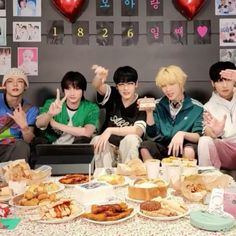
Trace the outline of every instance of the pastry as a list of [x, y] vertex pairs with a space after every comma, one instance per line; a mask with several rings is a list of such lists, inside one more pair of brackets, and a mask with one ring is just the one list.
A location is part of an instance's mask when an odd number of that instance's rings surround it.
[[147, 179], [139, 179], [135, 181], [134, 184], [129, 186], [128, 189], [128, 197], [132, 199], [139, 200], [144, 200], [142, 201], [150, 200], [153, 198], [160, 196], [162, 197], [166, 197], [167, 193], [167, 184], [165, 181], [158, 179], [151, 180]]

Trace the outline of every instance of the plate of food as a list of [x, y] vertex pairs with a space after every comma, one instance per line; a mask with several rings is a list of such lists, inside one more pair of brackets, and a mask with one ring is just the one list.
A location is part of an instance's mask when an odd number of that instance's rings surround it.
[[39, 207], [39, 205], [43, 203], [47, 203], [48, 204], [57, 200], [57, 197], [55, 193], [50, 194], [42, 189], [42, 192], [41, 189], [37, 189], [37, 191], [33, 192], [32, 192], [28, 190], [23, 194], [17, 195], [12, 198], [9, 202], [10, 205], [18, 208], [25, 209], [34, 209], [38, 207]]
[[27, 190], [31, 192], [35, 192], [39, 191], [38, 192], [42, 191], [46, 192], [50, 194], [59, 192], [63, 190], [64, 190], [65, 186], [62, 184], [58, 182], [59, 183], [52, 182], [50, 181], [46, 181], [48, 182], [44, 182], [39, 184], [34, 184], [30, 186], [29, 186]]
[[172, 200], [164, 199], [157, 199], [159, 200], [154, 200], [146, 201], [140, 204], [140, 208], [138, 213], [142, 216], [153, 220], [162, 220], [169, 221], [178, 219], [187, 216], [190, 212], [188, 208], [184, 203], [180, 203], [176, 201]]
[[5, 202], [9, 201], [12, 197], [12, 191], [8, 188], [10, 187], [6, 186], [1, 188], [0, 189], [0, 202]]
[[131, 208], [124, 202], [117, 202], [119, 203], [99, 204], [95, 204], [88, 207], [85, 211], [80, 217], [85, 220], [92, 223], [99, 224], [107, 225], [116, 224], [127, 220], [133, 217], [136, 213], [133, 208]]
[[120, 175], [112, 174], [108, 174], [106, 175], [102, 175], [98, 177], [97, 176], [97, 181], [101, 182], [105, 182], [112, 185], [112, 186], [116, 187], [120, 187], [127, 186], [129, 183], [128, 178], [124, 176]]
[[58, 180], [59, 182], [60, 183], [66, 186], [67, 187], [73, 187], [77, 185], [83, 184], [89, 182], [89, 177], [88, 175], [78, 174], [70, 174], [68, 175], [67, 175], [63, 177]]
[[40, 223], [52, 224], [59, 223], [64, 223], [72, 220], [80, 216], [84, 211], [82, 207], [78, 205], [76, 201], [71, 199], [61, 199], [57, 201], [50, 204], [42, 204], [40, 205], [39, 214], [39, 218], [33, 219]]

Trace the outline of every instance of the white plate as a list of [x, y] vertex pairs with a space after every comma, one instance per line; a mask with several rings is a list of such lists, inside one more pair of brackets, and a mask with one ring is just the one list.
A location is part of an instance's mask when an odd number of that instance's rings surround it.
[[138, 215], [139, 214], [144, 217], [154, 220], [165, 221], [169, 221], [176, 220], [183, 217], [187, 216], [190, 212], [189, 209], [187, 212], [181, 215], [175, 216], [174, 216], [166, 217], [168, 216], [164, 217], [166, 216], [161, 217], [157, 217], [151, 216], [145, 214], [140, 211], [138, 211]]
[[124, 177], [125, 179], [124, 183], [115, 185], [108, 183], [107, 181], [99, 180], [99, 178], [98, 178], [95, 180], [99, 182], [103, 182], [107, 183], [116, 188], [121, 187], [123, 187], [129, 185], [129, 181], [130, 182], [128, 178], [126, 177]]
[[141, 203], [147, 200], [139, 200], [131, 198], [127, 195], [126, 194], [125, 198], [130, 201], [137, 203]]
[[19, 194], [21, 195], [17, 195], [10, 199], [9, 204], [10, 205], [18, 208], [27, 210], [34, 209], [38, 208], [39, 207], [38, 205], [34, 206], [23, 206], [15, 204], [15, 200], [16, 202], [18, 198], [20, 200], [23, 196], [23, 194]]
[[51, 224], [64, 223], [69, 221], [73, 221], [72, 220], [78, 217], [83, 213], [84, 213], [84, 212], [81, 207], [80, 210], [76, 213], [67, 217], [65, 217], [58, 219], [41, 219], [36, 221], [39, 223]]
[[110, 225], [120, 223], [125, 221], [133, 217], [134, 215], [135, 217], [136, 212], [134, 209], [133, 212], [128, 216], [124, 218], [114, 221], [97, 221], [85, 218], [81, 218], [84, 220], [92, 223], [104, 225]]
[[5, 202], [9, 201], [12, 197], [11, 195], [7, 195], [5, 196], [0, 196], [0, 202]]

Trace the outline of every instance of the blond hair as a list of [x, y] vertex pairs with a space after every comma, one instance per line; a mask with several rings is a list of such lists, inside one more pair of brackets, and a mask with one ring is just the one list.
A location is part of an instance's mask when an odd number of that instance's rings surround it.
[[187, 77], [187, 76], [183, 70], [178, 66], [172, 65], [165, 67], [161, 67], [158, 72], [155, 81], [157, 86], [161, 88], [162, 87], [169, 84], [173, 84], [177, 83], [182, 87], [184, 87]]

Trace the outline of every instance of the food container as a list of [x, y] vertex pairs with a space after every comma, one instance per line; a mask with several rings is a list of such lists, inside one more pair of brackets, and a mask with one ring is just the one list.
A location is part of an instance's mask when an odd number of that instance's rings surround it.
[[51, 175], [52, 171], [52, 167], [51, 167], [47, 165], [44, 165], [40, 167], [33, 171], [34, 174], [33, 175], [32, 179], [28, 180], [27, 179], [27, 184], [29, 185], [41, 183], [49, 179]]

